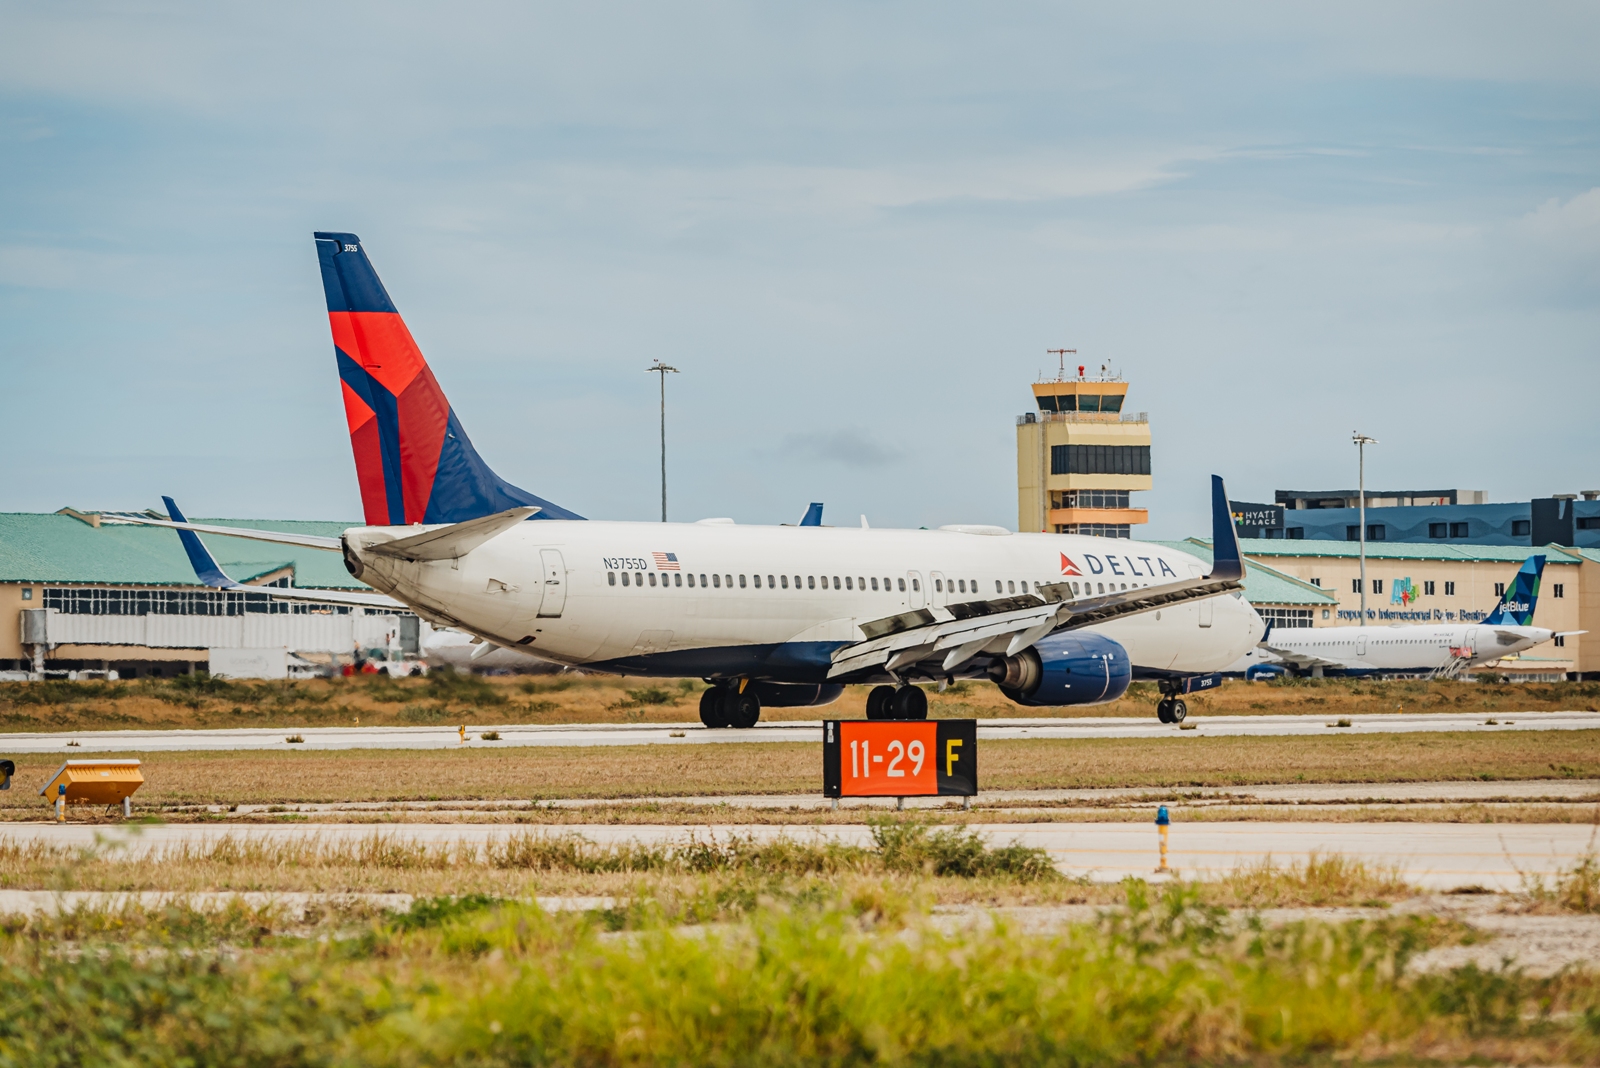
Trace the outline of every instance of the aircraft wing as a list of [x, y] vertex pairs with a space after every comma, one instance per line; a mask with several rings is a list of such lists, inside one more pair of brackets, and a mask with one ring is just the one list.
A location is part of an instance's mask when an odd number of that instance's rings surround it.
[[[213, 588], [265, 594], [273, 600], [411, 611], [407, 605], [381, 594], [352, 591], [317, 590], [277, 587], [250, 586], [237, 582], [223, 570], [197, 535], [200, 530], [232, 535], [237, 533], [234, 528], [202, 526], [188, 523], [172, 498], [163, 497], [169, 515], [174, 517], [172, 521], [158, 521], [147, 517], [121, 516], [117, 518], [141, 519], [148, 524], [175, 528], [197, 576], [202, 583]], [[311, 536], [286, 536], [260, 539], [280, 541], [289, 538], [301, 539], [287, 542], [304, 546]], [[314, 538], [319, 542], [331, 542], [338, 549], [338, 539]], [[275, 532], [253, 532], [249, 533], [271, 534]]]
[[1039, 594], [960, 603], [941, 608], [919, 609], [859, 625], [866, 639], [835, 651], [828, 677], [836, 678], [864, 671], [884, 670], [892, 674], [932, 661], [929, 670], [940, 675], [958, 669], [980, 654], [1012, 656], [1056, 631], [1072, 630], [1181, 603], [1241, 590], [1244, 567], [1222, 478], [1213, 475], [1213, 568], [1207, 576], [1074, 600], [1067, 582], [1040, 587]]
[[1264, 640], [1258, 647], [1270, 653], [1280, 661], [1295, 667], [1311, 668], [1315, 667], [1343, 669], [1375, 670], [1374, 666], [1361, 660], [1311, 654], [1302, 650], [1293, 649], [1274, 644], [1269, 640]]

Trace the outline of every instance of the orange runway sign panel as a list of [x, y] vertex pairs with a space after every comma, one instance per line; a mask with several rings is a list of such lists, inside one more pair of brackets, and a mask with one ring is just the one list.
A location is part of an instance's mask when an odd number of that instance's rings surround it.
[[829, 720], [824, 721], [824, 795], [832, 798], [855, 797], [973, 796], [977, 791], [976, 720], [898, 721]]

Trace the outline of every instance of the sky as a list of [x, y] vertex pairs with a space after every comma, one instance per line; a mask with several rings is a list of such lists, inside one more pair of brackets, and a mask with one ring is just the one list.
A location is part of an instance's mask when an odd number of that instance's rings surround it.
[[190, 515], [357, 520], [360, 509], [311, 231], [356, 232], [481, 454], [508, 480], [593, 519], [659, 519], [658, 358], [681, 369], [666, 382], [670, 517], [795, 523], [813, 500], [841, 525], [1017, 524], [1014, 425], [1062, 346], [1129, 379], [1128, 409], [1149, 412], [1154, 440], [1150, 538], [1208, 534], [1208, 474], [1224, 474], [1234, 499], [1355, 484], [1354, 430], [1370, 434], [1369, 487], [1486, 489], [1497, 502], [1600, 487], [1600, 6], [1576, 3], [1137, 4], [327, 3], [0, 3], [0, 373], [5, 381], [0, 511], [157, 507], [171, 493]]

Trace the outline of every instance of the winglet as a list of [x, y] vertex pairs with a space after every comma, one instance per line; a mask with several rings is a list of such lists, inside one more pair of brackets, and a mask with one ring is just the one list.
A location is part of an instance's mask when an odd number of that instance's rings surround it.
[[1245, 569], [1224, 481], [1221, 476], [1212, 475], [1213, 567], [1207, 579], [1237, 581], [1244, 577]]
[[803, 526], [820, 527], [822, 523], [822, 514], [824, 506], [822, 502], [812, 502], [799, 525]]
[[[220, 567], [195, 532], [179, 528], [178, 533], [183, 546], [197, 577], [204, 584], [211, 587], [225, 589], [240, 588], [241, 584], [229, 577]], [[164, 495], [163, 501], [172, 520], [178, 523], [188, 522], [172, 498]]]

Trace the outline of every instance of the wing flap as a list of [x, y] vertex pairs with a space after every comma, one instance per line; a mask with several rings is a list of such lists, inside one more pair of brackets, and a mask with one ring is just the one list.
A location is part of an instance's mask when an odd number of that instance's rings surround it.
[[934, 609], [921, 609], [858, 624], [864, 640], [834, 651], [828, 678], [880, 670], [895, 674], [935, 657], [944, 673], [968, 662], [992, 643], [1008, 637], [1005, 656], [1013, 656], [1054, 632], [1077, 629], [1166, 607], [1243, 590], [1244, 567], [1223, 480], [1212, 475], [1213, 535], [1213, 566], [1207, 576], [1075, 599], [1069, 582], [1044, 585], [1034, 594], [954, 604]]

